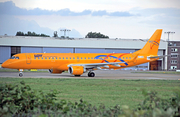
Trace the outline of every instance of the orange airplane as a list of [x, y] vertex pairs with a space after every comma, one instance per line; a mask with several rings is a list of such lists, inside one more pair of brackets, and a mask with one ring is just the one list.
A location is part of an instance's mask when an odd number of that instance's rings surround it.
[[22, 74], [23, 69], [48, 69], [52, 73], [59, 73], [59, 74], [65, 71], [67, 71], [71, 74], [77, 76], [79, 76], [87, 72], [89, 77], [94, 77], [95, 75], [94, 70], [105, 69], [118, 69], [135, 66], [141, 64], [157, 60], [166, 56], [167, 55], [161, 56], [157, 55], [161, 37], [162, 31], [162, 29], [157, 29], [142, 49], [137, 51], [133, 53], [23, 53], [17, 54], [13, 56], [9, 59], [5, 61], [2, 65], [3, 68], [19, 69], [20, 72], [19, 75], [21, 77], [23, 76], [23, 72]]

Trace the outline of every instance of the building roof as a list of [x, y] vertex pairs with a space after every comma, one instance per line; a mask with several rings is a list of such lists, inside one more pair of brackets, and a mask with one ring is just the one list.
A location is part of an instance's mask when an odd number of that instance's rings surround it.
[[[39, 37], [21, 36], [0, 36], [0, 46], [18, 46], [37, 47], [55, 47], [78, 48], [104, 48], [129, 49], [140, 49], [145, 45], [148, 40], [149, 39], [120, 39], [118, 38], [114, 39], [96, 38], [77, 38], [63, 39], [51, 37]], [[161, 40], [160, 44], [159, 49], [166, 49], [167, 47], [167, 42], [163, 40]]]

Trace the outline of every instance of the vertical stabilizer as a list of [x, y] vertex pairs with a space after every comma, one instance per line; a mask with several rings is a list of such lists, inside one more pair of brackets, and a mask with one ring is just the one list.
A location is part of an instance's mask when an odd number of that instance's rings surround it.
[[143, 48], [139, 51], [141, 55], [142, 54], [155, 55], [157, 55], [160, 42], [162, 31], [162, 29], [157, 29], [148, 41]]

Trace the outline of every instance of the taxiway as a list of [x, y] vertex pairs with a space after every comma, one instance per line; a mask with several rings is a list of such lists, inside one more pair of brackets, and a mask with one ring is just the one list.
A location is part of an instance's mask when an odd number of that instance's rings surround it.
[[[95, 71], [96, 76], [94, 77], [88, 77], [86, 72], [81, 76], [80, 77], [76, 77], [67, 73], [57, 74], [53, 74], [46, 72], [24, 72], [22, 77], [21, 78], [75, 78], [84, 79], [82, 78], [89, 79], [149, 79], [166, 80], [179, 80], [180, 78], [180, 74], [159, 74], [150, 72], [148, 73], [142, 73], [144, 72], [137, 73], [133, 71], [124, 71], [118, 70], [114, 71], [108, 70], [110, 71]], [[13, 78], [20, 78], [19, 75], [19, 73], [17, 72], [0, 72], [0, 77]]]

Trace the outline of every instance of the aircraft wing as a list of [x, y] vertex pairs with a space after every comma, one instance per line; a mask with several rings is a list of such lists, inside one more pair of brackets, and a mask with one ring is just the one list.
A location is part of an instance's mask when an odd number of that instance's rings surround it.
[[97, 63], [83, 64], [84, 63], [80, 64], [72, 64], [68, 65], [68, 67], [75, 66], [84, 66], [84, 68], [98, 68], [102, 67], [109, 68], [108, 64], [109, 65], [112, 65], [117, 67], [121, 67], [120, 66], [119, 64], [124, 63], [126, 62], [112, 62], [110, 63]]
[[172, 56], [170, 55], [159, 55], [157, 56], [148, 56], [149, 59], [154, 58], [159, 58], [160, 59], [168, 56]]

